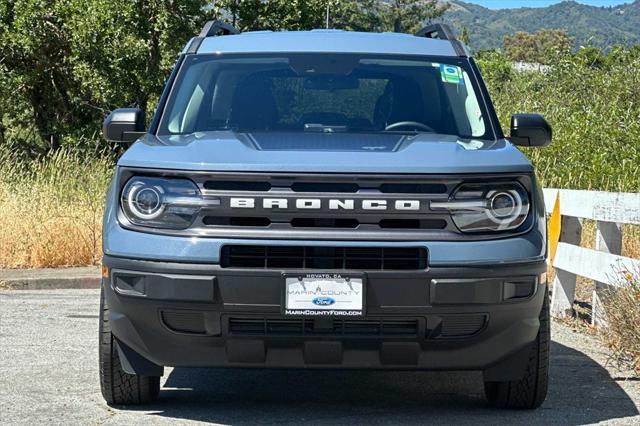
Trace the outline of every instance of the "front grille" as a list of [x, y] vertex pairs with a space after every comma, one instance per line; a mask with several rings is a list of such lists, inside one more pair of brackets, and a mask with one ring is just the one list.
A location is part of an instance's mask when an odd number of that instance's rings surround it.
[[209, 181], [204, 181], [203, 186], [206, 190], [217, 191], [248, 191], [263, 192], [271, 190], [271, 184], [267, 182], [239, 181]]
[[304, 193], [305, 192], [318, 192], [351, 193], [356, 193], [360, 189], [358, 185], [354, 183], [335, 183], [313, 182], [296, 182], [291, 185], [292, 191]]
[[203, 224], [207, 226], [219, 226], [242, 227], [268, 227], [271, 223], [271, 219], [264, 217], [228, 217], [208, 216], [203, 217]]
[[329, 324], [317, 325], [313, 319], [247, 318], [229, 318], [229, 333], [237, 335], [261, 335], [284, 336], [354, 336], [387, 337], [400, 336], [413, 337], [418, 334], [419, 324], [418, 319], [365, 319], [333, 319]]
[[252, 238], [318, 240], [363, 240], [422, 241], [430, 239], [450, 238], [460, 233], [447, 212], [430, 210], [429, 202], [447, 200], [455, 188], [462, 182], [462, 178], [446, 176], [373, 175], [274, 173], [204, 173], [191, 178], [199, 187], [204, 197], [217, 200], [220, 205], [204, 210], [190, 228], [199, 235]]
[[[495, 181], [518, 181], [526, 188], [532, 188], [531, 176], [502, 174], [498, 175], [437, 175], [312, 173], [272, 172], [163, 172], [162, 176], [169, 178], [187, 178], [197, 185], [205, 205], [186, 229], [158, 229], [125, 223], [127, 227], [146, 232], [184, 236], [209, 237], [222, 239], [324, 241], [403, 241], [407, 242], [481, 240], [497, 238], [491, 233], [463, 234], [455, 224], [450, 212], [431, 208], [432, 203], [448, 201], [456, 189], [464, 183]], [[128, 177], [142, 172], [134, 169], [122, 169], [121, 182], [126, 182]]]
[[281, 225], [285, 224], [294, 229], [310, 228], [341, 229], [356, 229], [362, 225], [376, 226], [380, 229], [431, 230], [441, 230], [445, 228], [447, 224], [446, 220], [438, 219], [383, 219], [375, 223], [361, 223], [358, 219], [346, 218], [329, 218], [299, 217], [293, 218], [288, 221], [282, 221], [272, 220], [266, 217], [240, 216], [235, 217], [221, 216], [205, 216], [202, 223], [206, 226], [218, 227], [222, 226], [229, 227], [249, 227], [268, 228], [274, 225]]
[[[288, 185], [292, 191], [298, 193], [356, 193], [361, 190], [374, 191], [379, 191], [380, 193], [411, 194], [443, 194], [447, 193], [447, 186], [439, 183], [387, 183], [363, 184], [344, 182], [294, 182]], [[272, 182], [264, 181], [209, 180], [206, 180], [203, 184], [203, 189], [214, 191], [234, 191], [257, 192], [267, 192], [273, 189]]]
[[427, 268], [427, 250], [419, 247], [400, 248], [394, 247], [322, 247], [288, 246], [232, 245], [224, 245], [221, 251], [221, 267], [226, 268], [290, 269], [357, 270], [419, 270]]
[[359, 221], [355, 219], [337, 218], [293, 218], [290, 223], [293, 228], [349, 228], [354, 229], [359, 226]]

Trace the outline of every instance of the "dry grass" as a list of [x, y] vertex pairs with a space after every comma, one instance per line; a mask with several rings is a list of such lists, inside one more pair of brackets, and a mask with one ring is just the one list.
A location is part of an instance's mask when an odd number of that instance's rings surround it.
[[[625, 224], [622, 228], [623, 235], [622, 250], [622, 255], [627, 257], [636, 258], [640, 258], [640, 226]], [[582, 231], [581, 246], [587, 248], [595, 249], [596, 233], [596, 222], [592, 220], [582, 220]]]
[[[603, 342], [609, 349], [611, 360], [616, 364], [625, 368], [631, 367], [640, 377], [640, 271], [619, 271], [615, 271], [619, 279], [619, 289], [598, 292], [600, 301], [604, 304], [607, 327], [601, 327], [595, 328], [591, 326], [593, 289], [594, 285], [593, 280], [578, 276], [576, 286], [574, 307], [575, 317], [562, 320], [562, 322], [580, 331], [590, 333], [598, 333], [601, 337]], [[634, 225], [623, 225], [623, 233], [622, 256], [640, 259], [640, 226]], [[594, 249], [596, 237], [596, 222], [589, 220], [583, 220], [582, 225], [581, 247]], [[551, 268], [549, 278], [552, 283], [554, 273]]]
[[[99, 262], [101, 255], [101, 222], [105, 191], [112, 174], [113, 162], [106, 158], [88, 158], [72, 151], [61, 151], [34, 161], [21, 161], [5, 149], [0, 149], [0, 268], [20, 268], [89, 265]], [[640, 259], [640, 226], [624, 225], [623, 255]], [[595, 243], [595, 221], [584, 221], [582, 246], [594, 248]], [[578, 300], [590, 301], [592, 281], [580, 279], [578, 286]]]
[[[577, 277], [575, 298], [579, 306], [575, 307], [578, 313], [584, 314], [584, 317], [590, 317], [590, 307], [594, 285], [594, 281], [583, 277]], [[623, 225], [622, 255], [631, 258], [640, 259], [640, 226], [636, 225]], [[595, 249], [596, 233], [596, 222], [592, 220], [582, 220], [582, 230], [581, 247]], [[590, 305], [585, 308], [585, 304]]]
[[601, 330], [605, 342], [610, 349], [614, 361], [631, 366], [640, 376], [640, 269], [636, 271], [619, 271], [619, 288], [603, 292], [601, 299], [605, 307], [607, 326]]
[[36, 161], [19, 161], [6, 151], [0, 151], [0, 268], [54, 267], [96, 264], [101, 257], [101, 222], [105, 191], [112, 172], [113, 163], [106, 159], [95, 159], [87, 160], [78, 154], [67, 151], [61, 151]]

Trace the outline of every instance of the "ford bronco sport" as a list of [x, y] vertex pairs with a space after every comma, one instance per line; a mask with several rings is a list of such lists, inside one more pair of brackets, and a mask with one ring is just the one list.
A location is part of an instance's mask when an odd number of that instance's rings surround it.
[[99, 363], [102, 392], [108, 404], [145, 404], [158, 396], [163, 367], [229, 367], [317, 369], [482, 370], [487, 398], [494, 407], [537, 408], [546, 396], [549, 367], [549, 310], [545, 260], [547, 251], [543, 199], [530, 162], [515, 146], [544, 146], [551, 142], [551, 128], [539, 114], [513, 115], [509, 137], [504, 136], [477, 66], [466, 47], [443, 24], [430, 25], [415, 35], [362, 33], [331, 30], [241, 33], [226, 23], [208, 22], [199, 36], [189, 41], [177, 61], [148, 129], [142, 111], [132, 108], [114, 110], [105, 120], [102, 130], [107, 141], [134, 143], [120, 158], [105, 203]]

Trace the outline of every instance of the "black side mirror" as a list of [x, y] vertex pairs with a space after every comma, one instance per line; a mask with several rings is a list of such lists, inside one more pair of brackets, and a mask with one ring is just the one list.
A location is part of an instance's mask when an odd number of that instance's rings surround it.
[[528, 114], [523, 113], [511, 115], [511, 127], [509, 140], [515, 145], [531, 147], [540, 147], [549, 145], [552, 140], [552, 131], [551, 127], [543, 117], [539, 114]]
[[106, 140], [110, 142], [131, 143], [135, 141], [140, 137], [145, 134], [145, 114], [140, 108], [120, 108], [111, 112], [105, 119], [103, 123], [103, 135]]

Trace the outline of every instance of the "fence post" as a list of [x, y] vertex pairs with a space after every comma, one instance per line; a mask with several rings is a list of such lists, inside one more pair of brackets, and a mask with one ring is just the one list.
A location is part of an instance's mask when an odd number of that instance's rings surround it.
[[[622, 247], [622, 225], [613, 222], [597, 221], [597, 226], [595, 246], [596, 250], [607, 253], [621, 255]], [[594, 286], [592, 298], [592, 325], [606, 325], [604, 311], [598, 292], [600, 290], [609, 288], [609, 284], [594, 281]]]
[[[573, 304], [575, 296], [576, 279], [576, 275], [570, 272], [559, 269], [555, 269], [555, 276], [553, 284], [553, 288], [551, 306], [551, 315], [558, 317], [565, 317], [573, 315]], [[582, 226], [579, 218], [568, 216], [562, 216], [561, 223], [560, 242], [579, 246], [581, 242]]]

